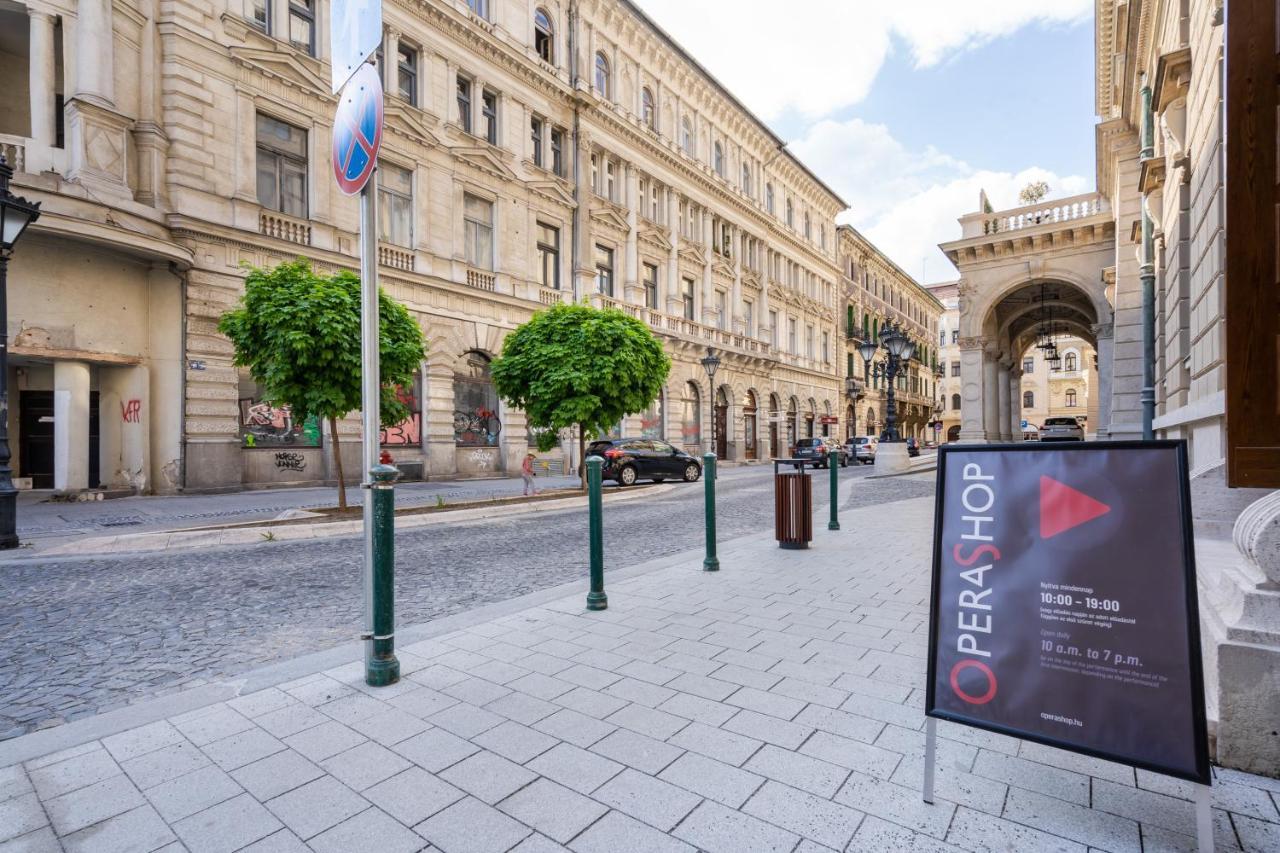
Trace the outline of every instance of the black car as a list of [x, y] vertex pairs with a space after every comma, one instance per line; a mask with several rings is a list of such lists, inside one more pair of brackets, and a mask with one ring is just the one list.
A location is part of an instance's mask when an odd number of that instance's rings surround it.
[[626, 486], [634, 484], [638, 479], [649, 479], [656, 483], [669, 479], [682, 479], [689, 482], [698, 480], [702, 471], [701, 463], [693, 456], [661, 439], [635, 438], [601, 440], [593, 442], [587, 447], [587, 456], [597, 455], [604, 459], [602, 478], [615, 480], [619, 485]]
[[920, 454], [920, 447], [917, 439], [913, 437], [909, 437], [906, 441], [908, 453], [908, 457], [918, 457]]
[[835, 438], [819, 437], [798, 439], [796, 445], [793, 458], [802, 459], [813, 459], [817, 468], [827, 468], [830, 453], [832, 448], [838, 449], [838, 462], [840, 467], [847, 467], [850, 461], [848, 448], [840, 444]]

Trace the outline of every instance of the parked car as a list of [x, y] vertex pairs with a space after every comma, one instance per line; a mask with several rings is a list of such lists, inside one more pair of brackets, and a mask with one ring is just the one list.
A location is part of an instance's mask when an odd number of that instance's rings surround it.
[[836, 448], [839, 467], [847, 467], [850, 460], [848, 449], [839, 444], [836, 439], [827, 437], [816, 437], [812, 438], [802, 438], [797, 441], [793, 458], [810, 460], [815, 460], [815, 467], [827, 468], [829, 457], [832, 448]]
[[1075, 417], [1052, 417], [1046, 419], [1039, 431], [1039, 438], [1040, 442], [1057, 441], [1084, 441], [1084, 430]]
[[909, 457], [918, 457], [921, 453], [919, 443], [915, 437], [909, 437], [906, 441], [907, 449]]
[[851, 439], [849, 443], [853, 450], [855, 460], [860, 463], [865, 464], [874, 464], [878, 443], [878, 439], [874, 436], [857, 436]]
[[669, 479], [682, 479], [687, 482], [698, 481], [702, 469], [701, 464], [695, 457], [663, 440], [642, 438], [626, 438], [592, 441], [587, 448], [587, 456], [598, 455], [604, 459], [602, 478], [615, 480], [620, 486], [629, 486], [641, 479], [649, 479], [656, 483]]

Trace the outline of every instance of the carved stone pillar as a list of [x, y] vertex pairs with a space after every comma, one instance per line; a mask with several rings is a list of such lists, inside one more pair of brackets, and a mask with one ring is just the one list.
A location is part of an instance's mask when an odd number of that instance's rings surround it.
[[979, 443], [988, 440], [985, 428], [984, 395], [984, 359], [986, 340], [980, 337], [976, 338], [964, 338], [960, 339], [961, 359], [961, 431], [959, 441], [966, 443]]
[[635, 304], [645, 305], [645, 293], [639, 281], [638, 239], [638, 211], [640, 203], [637, 170], [628, 162], [623, 166], [624, 176], [624, 192], [627, 211], [627, 221], [628, 229], [625, 247], [623, 293], [625, 301]]
[[56, 133], [55, 96], [55, 19], [53, 15], [28, 5], [30, 39], [29, 44], [29, 91], [31, 126], [30, 136], [37, 146], [50, 147], [54, 145]]
[[997, 361], [997, 382], [996, 394], [998, 398], [997, 427], [997, 433], [1000, 441], [1008, 442], [1012, 438], [1010, 430], [1011, 408], [1011, 401], [1010, 366], [1007, 361]]

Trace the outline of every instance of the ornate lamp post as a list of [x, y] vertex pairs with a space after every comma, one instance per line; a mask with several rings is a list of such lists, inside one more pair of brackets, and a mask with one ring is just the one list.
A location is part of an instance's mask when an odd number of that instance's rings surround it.
[[19, 542], [16, 532], [16, 490], [12, 482], [11, 459], [8, 437], [8, 401], [7, 268], [14, 246], [29, 224], [40, 216], [39, 203], [34, 203], [9, 192], [9, 182], [14, 171], [0, 154], [0, 548], [6, 549], [18, 547]]
[[853, 421], [846, 425], [848, 432], [848, 438], [852, 439], [857, 434], [856, 427], [856, 405], [858, 401], [864, 394], [863, 388], [855, 377], [850, 376], [846, 378], [845, 387], [845, 396], [849, 400], [854, 416]]
[[[915, 345], [900, 328], [891, 321], [887, 321], [880, 332], [881, 341], [887, 353], [884, 360], [875, 364], [875, 375], [885, 377], [887, 381], [887, 404], [885, 429], [882, 440], [892, 442], [901, 441], [897, 428], [897, 416], [895, 394], [895, 384], [898, 374], [904, 369], [914, 353]], [[859, 349], [864, 361], [864, 370], [870, 371], [871, 362], [880, 346], [872, 338], [859, 343]]]
[[709, 402], [711, 417], [711, 452], [715, 453], [717, 449], [717, 428], [715, 410], [715, 392], [714, 377], [721, 363], [720, 359], [715, 353], [713, 348], [708, 347], [707, 355], [700, 361], [708, 376], [710, 389]]

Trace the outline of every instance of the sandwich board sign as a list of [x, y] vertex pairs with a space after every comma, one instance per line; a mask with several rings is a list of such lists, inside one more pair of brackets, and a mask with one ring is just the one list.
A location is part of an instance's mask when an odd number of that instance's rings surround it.
[[331, 71], [331, 93], [337, 94], [380, 45], [382, 40], [382, 0], [332, 0], [331, 6], [330, 47]]
[[[1179, 440], [1072, 444], [948, 445], [939, 450], [926, 704], [930, 737], [939, 718], [1141, 768], [1207, 786], [1210, 778], [1186, 445]], [[931, 773], [926, 772], [926, 799], [932, 801]], [[1203, 817], [1208, 817], [1208, 788], [1203, 786]]]

